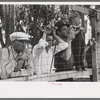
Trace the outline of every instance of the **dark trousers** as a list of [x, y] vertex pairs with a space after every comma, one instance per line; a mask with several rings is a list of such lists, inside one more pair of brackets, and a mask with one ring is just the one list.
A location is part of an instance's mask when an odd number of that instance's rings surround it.
[[83, 67], [84, 63], [83, 65], [83, 59], [82, 61], [84, 54], [83, 56], [84, 50], [85, 42], [84, 38], [85, 39], [83, 35], [84, 35], [82, 32], [78, 34], [77, 34], [75, 38], [72, 42], [72, 50], [74, 58], [74, 66], [79, 67]]

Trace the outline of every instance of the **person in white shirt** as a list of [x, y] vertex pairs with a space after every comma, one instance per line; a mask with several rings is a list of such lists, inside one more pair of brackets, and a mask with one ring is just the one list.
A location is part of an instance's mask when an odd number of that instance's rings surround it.
[[34, 70], [33, 65], [31, 58], [31, 54], [28, 49], [25, 48], [25, 47], [27, 43], [27, 40], [28, 42], [30, 37], [29, 35], [22, 32], [15, 32], [11, 34], [10, 37], [11, 42], [12, 40], [12, 45], [6, 48], [3, 48], [1, 51], [2, 56], [1, 54], [0, 65], [0, 72], [1, 76], [0, 74], [1, 79], [5, 79], [13, 77], [24, 76], [29, 76], [34, 74]]
[[[53, 73], [55, 72], [54, 63], [54, 59], [53, 59], [54, 57], [53, 56], [57, 53], [67, 48], [68, 47], [68, 43], [63, 41], [60, 37], [56, 35], [56, 29], [53, 29], [53, 35], [50, 35], [50, 34], [52, 30], [51, 26], [49, 25], [48, 24], [45, 28], [43, 35], [43, 37], [39, 40], [38, 44], [34, 46], [32, 54], [33, 54], [33, 59], [36, 59], [34, 60], [33, 61], [33, 65], [35, 69], [35, 73], [39, 75], [42, 74]], [[53, 47], [53, 42], [54, 38], [58, 43], [58, 45], [54, 46]]]

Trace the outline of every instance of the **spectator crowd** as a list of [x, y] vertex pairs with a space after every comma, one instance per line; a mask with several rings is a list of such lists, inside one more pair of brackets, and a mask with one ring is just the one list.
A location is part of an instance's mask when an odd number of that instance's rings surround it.
[[[83, 71], [89, 68], [88, 60], [87, 59], [86, 54], [91, 45], [93, 45], [94, 41], [95, 41], [92, 37], [92, 35], [89, 39], [87, 43], [85, 43], [85, 34], [88, 33], [92, 34], [90, 29], [91, 29], [87, 22], [88, 22], [88, 20], [84, 21], [84, 27], [82, 27], [82, 23], [83, 23], [79, 13], [77, 12], [75, 12], [69, 16], [66, 16], [54, 24], [51, 23], [45, 26], [43, 34], [41, 38], [36, 45], [32, 48], [31, 53], [30, 51], [27, 47], [27, 44], [29, 44], [31, 36], [27, 34], [24, 32], [14, 32], [11, 34], [10, 35], [10, 39], [12, 43], [13, 44], [8, 47], [4, 48], [1, 49], [0, 54], [1, 54], [0, 61], [0, 77], [1, 79], [5, 79], [17, 76], [28, 76], [45, 74], [58, 72], [65, 71], [77, 70], [78, 71]], [[35, 38], [34, 36], [33, 39]]]

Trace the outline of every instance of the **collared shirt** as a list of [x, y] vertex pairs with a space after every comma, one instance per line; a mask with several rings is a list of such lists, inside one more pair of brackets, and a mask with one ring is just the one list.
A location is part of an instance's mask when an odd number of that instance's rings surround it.
[[67, 48], [68, 47], [68, 43], [64, 42], [63, 43], [59, 43], [56, 47], [55, 49], [55, 46], [53, 46], [50, 48], [49, 49], [47, 53], [46, 49], [46, 45], [47, 47], [48, 43], [42, 39], [40, 39], [39, 43], [36, 45], [35, 46], [33, 49], [33, 55], [34, 59], [33, 57], [34, 61], [33, 59], [33, 64], [35, 68], [35, 73], [37, 74], [41, 74], [50, 73], [50, 69], [52, 74], [54, 71], [55, 73], [54, 68], [55, 70], [54, 66], [54, 62], [53, 55], [54, 55], [59, 52]]
[[23, 53], [27, 54], [28, 58], [27, 62], [25, 62], [25, 66], [27, 66], [27, 68], [25, 69], [21, 69], [21, 71], [15, 72], [14, 71], [15, 67], [17, 66], [17, 62], [14, 60], [17, 56], [18, 55], [15, 51], [12, 46], [9, 46], [7, 50], [7, 48], [3, 48], [2, 51], [2, 55], [0, 64], [1, 70], [1, 78], [4, 79], [11, 77], [22, 76], [29, 75], [33, 75], [34, 71], [33, 64], [31, 59], [31, 55], [29, 51], [27, 50], [26, 50], [22, 53], [25, 54]]

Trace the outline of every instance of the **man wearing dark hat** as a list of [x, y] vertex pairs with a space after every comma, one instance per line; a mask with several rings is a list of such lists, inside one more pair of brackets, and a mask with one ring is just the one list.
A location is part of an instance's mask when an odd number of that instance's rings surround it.
[[67, 24], [64, 23], [60, 21], [59, 23], [58, 21], [58, 26], [57, 24], [58, 30], [57, 31], [59, 35], [60, 38], [64, 41], [69, 44], [68, 48], [67, 48], [64, 50], [63, 50], [55, 55], [55, 62], [56, 72], [65, 71], [73, 70], [73, 62], [74, 62], [72, 53], [71, 44], [72, 40], [75, 38], [74, 31], [70, 28], [68, 28]]
[[10, 37], [11, 42], [12, 40], [12, 45], [7, 48], [3, 48], [2, 51], [1, 64], [0, 62], [1, 72], [1, 79], [6, 79], [11, 77], [24, 76], [28, 76], [33, 75], [34, 71], [33, 66], [31, 59], [31, 55], [29, 51], [26, 48], [27, 41], [29, 41], [30, 36], [28, 34], [21, 32], [15, 32], [11, 34]]

